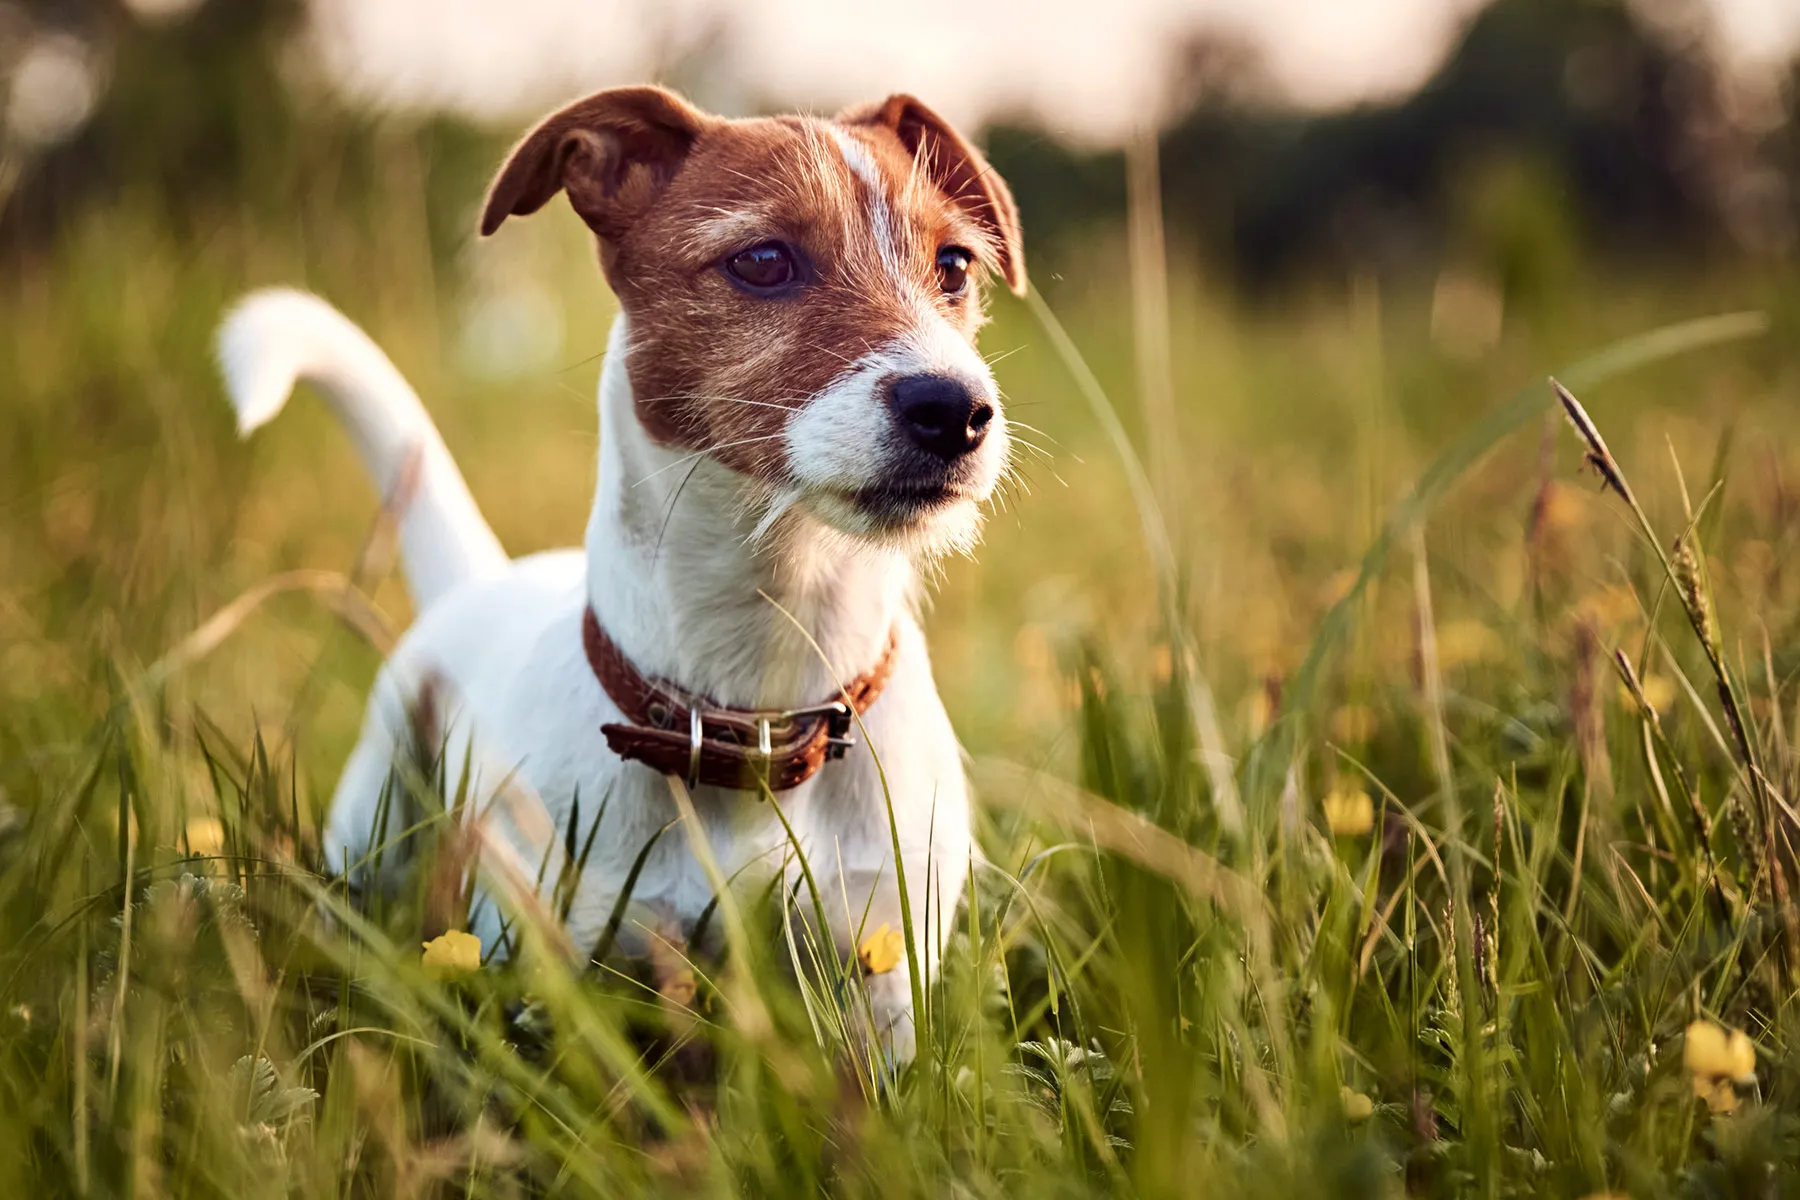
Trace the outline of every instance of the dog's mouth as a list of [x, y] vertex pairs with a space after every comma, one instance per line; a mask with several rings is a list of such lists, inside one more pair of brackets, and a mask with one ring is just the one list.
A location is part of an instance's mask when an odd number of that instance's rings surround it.
[[959, 503], [975, 499], [968, 490], [948, 480], [893, 480], [867, 486], [845, 493], [844, 499], [879, 527], [895, 528], [913, 525]]
[[822, 486], [796, 489], [797, 497], [814, 518], [852, 537], [882, 546], [926, 551], [969, 543], [980, 522], [978, 514], [984, 491], [953, 479], [925, 479], [900, 477], [856, 485]]

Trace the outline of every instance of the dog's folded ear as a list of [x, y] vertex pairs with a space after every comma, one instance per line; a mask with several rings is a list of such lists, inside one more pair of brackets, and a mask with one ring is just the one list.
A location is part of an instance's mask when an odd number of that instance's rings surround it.
[[510, 216], [526, 216], [539, 210], [559, 191], [567, 191], [572, 207], [602, 239], [617, 238], [645, 211], [683, 163], [696, 138], [714, 120], [672, 92], [651, 85], [604, 89], [547, 117], [517, 145], [491, 186], [479, 226], [483, 236], [491, 234]]
[[1014, 292], [1023, 296], [1027, 287], [1020, 221], [1017, 206], [1006, 184], [982, 155], [940, 116], [911, 95], [897, 93], [876, 104], [849, 109], [838, 116], [840, 123], [884, 128], [892, 132], [925, 173], [953, 202], [967, 210], [993, 239], [1003, 277]]

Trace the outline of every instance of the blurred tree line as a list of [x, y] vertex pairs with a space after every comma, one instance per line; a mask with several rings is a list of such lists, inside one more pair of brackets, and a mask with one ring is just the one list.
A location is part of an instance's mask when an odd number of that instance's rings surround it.
[[[1165, 218], [1176, 235], [1244, 286], [1260, 288], [1300, 278], [1370, 271], [1407, 273], [1453, 258], [1470, 258], [1510, 288], [1545, 284], [1557, 261], [1580, 252], [1631, 258], [1785, 255], [1795, 249], [1800, 210], [1800, 70], [1774, 92], [1743, 89], [1722, 68], [1701, 0], [1666, 0], [1655, 9], [1621, 0], [1494, 0], [1472, 18], [1457, 46], [1432, 78], [1409, 98], [1321, 114], [1294, 112], [1272, 94], [1254, 48], [1226, 36], [1197, 34], [1181, 57], [1176, 80], [1186, 111], [1160, 138]], [[1097, 215], [1124, 212], [1123, 156], [1078, 154], [1034, 131], [1012, 127], [991, 136], [992, 156], [1019, 193], [1029, 230], [1052, 243]]]
[[[124, 198], [155, 198], [168, 213], [179, 213], [187, 202], [231, 193], [253, 198], [266, 188], [280, 188], [283, 167], [308, 119], [325, 114], [306, 112], [283, 85], [278, 67], [281, 40], [298, 24], [299, 0], [231, 0], [148, 20], [125, 0], [42, 0], [25, 10], [0, 1], [0, 70], [12, 75], [3, 149], [21, 172], [3, 216], [9, 251], [27, 250], [83, 208]], [[84, 102], [72, 92], [83, 70], [103, 89], [72, 136], [58, 137], [59, 130], [22, 128], [16, 109]], [[75, 77], [60, 82], [51, 74], [31, 88], [21, 81], [37, 60], [60, 53], [68, 59], [61, 70]]]
[[[269, 225], [297, 222], [307, 205], [329, 205], [335, 220], [356, 221], [371, 208], [371, 191], [391, 176], [380, 162], [400, 124], [437, 179], [480, 188], [498, 152], [494, 135], [450, 118], [399, 123], [344, 105], [292, 50], [305, 21], [305, 0], [35, 0], [26, 18], [13, 0], [0, 0], [0, 85], [32, 49], [52, 42], [83, 47], [88, 67], [104, 84], [73, 134], [38, 146], [20, 138], [12, 122], [0, 123], [0, 261], [36, 253], [53, 243], [60, 229], [89, 210], [124, 203], [182, 238], [205, 240], [223, 209]], [[469, 232], [447, 222], [476, 203], [466, 196], [463, 203], [429, 206], [432, 246], [447, 254]], [[6, 116], [6, 90], [0, 86], [0, 116]]]
[[[1249, 290], [1357, 272], [1415, 273], [1454, 258], [1477, 266], [1510, 289], [1550, 286], [1561, 263], [1585, 255], [1705, 262], [1733, 256], [1784, 256], [1794, 251], [1800, 216], [1800, 70], [1776, 90], [1749, 91], [1723, 72], [1701, 0], [1493, 0], [1468, 23], [1459, 45], [1425, 86], [1406, 98], [1323, 114], [1295, 111], [1276, 96], [1252, 47], [1216, 33], [1197, 33], [1178, 57], [1174, 80], [1180, 114], [1160, 139], [1164, 207], [1172, 242]], [[325, 87], [297, 85], [287, 49], [304, 16], [302, 0], [134, 0], [0, 0], [0, 81], [16, 75], [21, 57], [55, 33], [104, 62], [106, 83], [71, 137], [31, 146], [11, 120], [0, 150], [0, 256], [30, 255], [82, 210], [129, 196], [198, 231], [219, 204], [277, 214], [323, 175], [348, 205], [374, 178], [382, 122], [333, 101]], [[991, 156], [1018, 193], [1033, 240], [1050, 253], [1125, 211], [1122, 155], [1078, 151], [1033, 128], [990, 130]], [[441, 119], [422, 126], [435, 178], [479, 177], [496, 151], [492, 135]]]

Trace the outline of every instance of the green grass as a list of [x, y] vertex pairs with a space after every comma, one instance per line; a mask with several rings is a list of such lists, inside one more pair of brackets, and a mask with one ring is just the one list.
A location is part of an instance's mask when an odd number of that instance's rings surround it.
[[[311, 592], [271, 596], [205, 655], [172, 652], [230, 601], [286, 570], [356, 572], [389, 628], [408, 618], [372, 533], [377, 506], [341, 438], [312, 403], [238, 446], [206, 357], [211, 325], [238, 289], [274, 280], [312, 285], [366, 323], [426, 395], [487, 514], [516, 553], [577, 540], [591, 490], [594, 380], [609, 307], [575, 222], [559, 214], [479, 247], [412, 238], [421, 210], [441, 229], [474, 191], [426, 184], [407, 157], [357, 206], [321, 182], [296, 198], [289, 221], [216, 213], [202, 237], [128, 199], [83, 219], [0, 289], [0, 980], [0, 1195], [1066, 1194], [1777, 1195], [1793, 1191], [1800, 1153], [1789, 805], [1800, 781], [1800, 660], [1793, 280], [1741, 272], [1586, 276], [1508, 309], [1499, 341], [1472, 349], [1433, 326], [1427, 295], [1368, 281], [1266, 310], [1233, 303], [1186, 269], [1170, 277], [1173, 415], [1142, 412], [1133, 376], [1132, 292], [1115, 231], [1038, 259], [1046, 304], [1002, 302], [984, 342], [1036, 453], [975, 562], [950, 564], [928, 620], [940, 682], [973, 761], [984, 853], [922, 1008], [919, 1060], [900, 1072], [854, 1055], [858, 975], [807, 938], [807, 900], [744, 894], [716, 911], [734, 950], [722, 961], [592, 968], [522, 917], [518, 963], [439, 980], [421, 964], [420, 941], [456, 919], [455, 841], [441, 817], [424, 821], [413, 888], [360, 911], [314, 872], [319, 817], [379, 655]], [[522, 279], [548, 293], [570, 332], [554, 365], [494, 381], [459, 356], [467, 306]], [[1729, 1114], [1696, 1099], [1683, 1030], [1701, 1018], [1747, 1032], [1757, 1059]], [[1645, 522], [1589, 468], [1545, 381], [1554, 370], [1592, 414]], [[1367, 796], [1373, 830], [1332, 832], [1326, 806], [1354, 814]], [[427, 770], [399, 785], [428, 808], [444, 801]], [[1620, 649], [1651, 711], [1621, 682]]]

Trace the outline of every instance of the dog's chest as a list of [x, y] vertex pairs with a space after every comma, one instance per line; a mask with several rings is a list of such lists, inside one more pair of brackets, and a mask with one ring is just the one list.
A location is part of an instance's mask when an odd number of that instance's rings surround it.
[[478, 740], [497, 757], [479, 756], [483, 779], [514, 779], [528, 786], [543, 808], [537, 838], [518, 847], [528, 872], [541, 875], [544, 897], [571, 895], [557, 880], [575, 885], [564, 922], [577, 950], [593, 951], [619, 912], [613, 944], [622, 950], [653, 936], [686, 939], [716, 901], [712, 877], [694, 853], [693, 838], [702, 834], [720, 873], [745, 902], [766, 894], [776, 878], [798, 885], [802, 853], [834, 923], [896, 922], [894, 840], [897, 831], [910, 871], [953, 871], [959, 881], [968, 847], [968, 820], [959, 752], [935, 690], [916, 629], [907, 628], [889, 683], [855, 730], [860, 744], [772, 802], [748, 792], [700, 787], [691, 795], [699, 831], [682, 823], [670, 780], [645, 766], [620, 759], [608, 746], [601, 726], [622, 719], [581, 655], [577, 611], [551, 620], [518, 657], [491, 656], [505, 679], [459, 679], [471, 725], [492, 735]]

